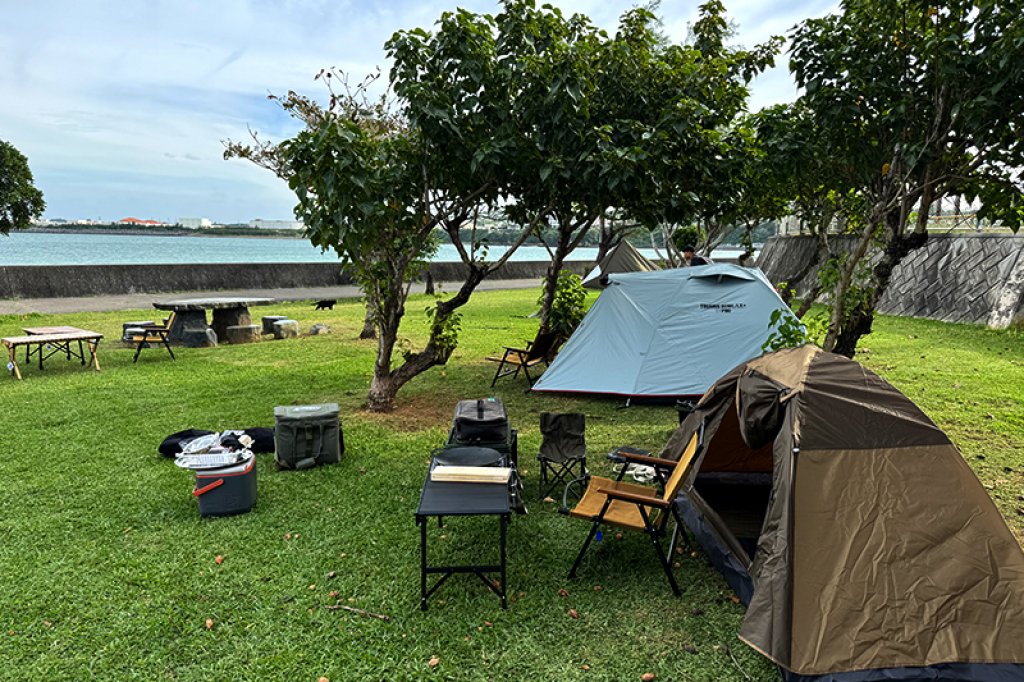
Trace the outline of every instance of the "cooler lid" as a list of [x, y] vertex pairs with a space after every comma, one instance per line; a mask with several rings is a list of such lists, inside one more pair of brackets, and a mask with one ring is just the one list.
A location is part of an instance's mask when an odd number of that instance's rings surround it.
[[329, 404], [307, 405], [276, 406], [274, 410], [275, 419], [290, 419], [297, 420], [324, 417], [338, 416], [339, 412], [339, 405], [335, 403], [327, 403]]
[[[209, 476], [225, 476], [244, 474], [252, 467], [255, 461], [255, 454], [248, 450], [242, 450], [225, 453], [213, 453], [181, 456], [175, 459], [175, 464], [182, 468], [195, 470], [198, 477]], [[234, 461], [234, 463], [225, 465], [224, 461]]]

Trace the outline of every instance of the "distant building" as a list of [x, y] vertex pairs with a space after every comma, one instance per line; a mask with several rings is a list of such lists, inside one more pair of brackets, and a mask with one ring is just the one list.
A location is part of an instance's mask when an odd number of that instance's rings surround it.
[[179, 218], [177, 222], [180, 226], [191, 229], [197, 229], [210, 228], [213, 224], [211, 220], [207, 218]]
[[301, 221], [289, 220], [274, 220], [254, 219], [247, 224], [252, 228], [263, 229], [288, 230], [301, 230], [305, 227]]
[[118, 224], [136, 226], [162, 226], [166, 223], [154, 220], [147, 220], [131, 217], [127, 217], [118, 221]]

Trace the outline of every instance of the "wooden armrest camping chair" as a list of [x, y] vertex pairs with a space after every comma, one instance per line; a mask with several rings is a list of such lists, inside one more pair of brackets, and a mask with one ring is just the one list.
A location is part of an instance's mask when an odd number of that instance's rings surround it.
[[[672, 471], [665, 483], [663, 492], [659, 495], [652, 487], [621, 481], [625, 466], [618, 480], [592, 476], [578, 504], [566, 514], [591, 521], [591, 529], [567, 576], [573, 579], [590, 544], [604, 524], [641, 531], [647, 534], [675, 595], [680, 596], [680, 590], [672, 573], [671, 556], [671, 543], [667, 552], [661, 543], [669, 517], [675, 517], [677, 530], [683, 526], [675, 505], [675, 498], [700, 448], [703, 430], [699, 429], [691, 439], [677, 462], [641, 455], [622, 453], [626, 459], [661, 467], [673, 466]], [[672, 534], [674, 541], [675, 529]]]
[[566, 485], [572, 477], [587, 478], [588, 474], [586, 463], [585, 415], [578, 413], [569, 413], [565, 414], [542, 412], [540, 416], [540, 428], [543, 438], [537, 458], [540, 464], [539, 487], [539, 499], [545, 498], [560, 485]]
[[527, 342], [525, 349], [510, 347], [506, 347], [503, 357], [487, 357], [488, 361], [500, 363], [491, 384], [492, 388], [500, 377], [511, 375], [514, 379], [522, 370], [531, 386], [536, 381], [536, 377], [530, 375], [530, 368], [542, 363], [547, 364], [557, 348], [558, 335], [554, 332], [538, 332], [533, 342]]
[[143, 348], [150, 347], [152, 343], [162, 344], [167, 350], [172, 360], [176, 360], [168, 341], [168, 336], [176, 314], [172, 312], [162, 325], [144, 325], [130, 328], [125, 332], [136, 346], [133, 363], [136, 363]]

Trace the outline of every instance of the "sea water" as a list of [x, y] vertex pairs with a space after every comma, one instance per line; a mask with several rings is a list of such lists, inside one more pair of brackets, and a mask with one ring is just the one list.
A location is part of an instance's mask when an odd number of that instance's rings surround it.
[[[254, 237], [216, 237], [70, 233], [15, 232], [5, 238], [0, 236], [0, 265], [61, 265], [219, 263], [270, 263], [331, 262], [339, 260], [332, 251], [323, 252], [305, 239]], [[510, 259], [516, 261], [549, 261], [549, 252], [543, 246], [521, 246]], [[436, 262], [455, 262], [460, 259], [456, 250], [451, 244], [442, 244], [432, 260]], [[569, 256], [569, 260], [592, 262], [597, 254], [597, 248], [578, 248]], [[722, 248], [714, 253], [715, 258], [735, 258], [741, 252]], [[489, 259], [498, 259], [508, 247], [495, 245], [488, 248]], [[647, 257], [655, 260], [659, 257], [654, 249], [639, 249]]]

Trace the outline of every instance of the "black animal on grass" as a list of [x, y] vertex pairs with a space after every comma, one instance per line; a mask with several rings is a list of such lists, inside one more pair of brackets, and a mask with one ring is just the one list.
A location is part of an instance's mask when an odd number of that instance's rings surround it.
[[321, 300], [316, 302], [315, 306], [315, 310], [333, 310], [334, 305], [336, 304], [336, 300]]

